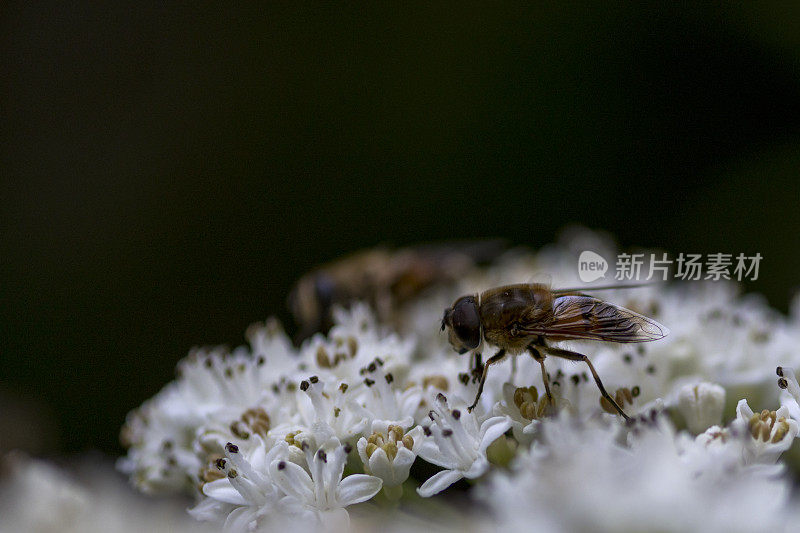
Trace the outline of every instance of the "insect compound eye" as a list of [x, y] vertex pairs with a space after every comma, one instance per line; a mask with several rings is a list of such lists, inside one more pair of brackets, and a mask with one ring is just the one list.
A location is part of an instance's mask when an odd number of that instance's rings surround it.
[[477, 348], [480, 343], [480, 318], [474, 296], [468, 296], [459, 299], [453, 307], [451, 316], [453, 331], [459, 339], [467, 348], [472, 349]]
[[319, 273], [314, 280], [314, 289], [315, 295], [319, 304], [322, 309], [326, 310], [334, 304], [334, 299], [336, 287], [335, 282], [328, 276], [322, 273]]

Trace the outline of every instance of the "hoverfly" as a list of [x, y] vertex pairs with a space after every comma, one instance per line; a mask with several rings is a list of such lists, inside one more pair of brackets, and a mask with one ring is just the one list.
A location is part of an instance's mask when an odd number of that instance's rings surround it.
[[381, 247], [359, 251], [319, 267], [300, 278], [291, 292], [288, 302], [299, 328], [296, 340], [300, 341], [319, 331], [326, 333], [333, 323], [331, 310], [334, 305], [346, 305], [356, 300], [364, 301], [370, 304], [382, 322], [390, 322], [395, 317], [397, 308], [431, 287], [456, 282], [478, 265], [494, 259], [506, 248], [502, 240], [479, 240], [425, 244], [397, 249]]
[[[548, 400], [552, 398], [544, 362], [546, 355], [586, 363], [603, 397], [628, 421], [628, 416], [605, 389], [599, 376], [587, 356], [577, 352], [552, 346], [548, 343], [569, 340], [593, 340], [606, 342], [629, 343], [647, 342], [661, 339], [669, 333], [668, 329], [654, 320], [633, 311], [585, 294], [575, 289], [552, 290], [547, 285], [530, 283], [501, 286], [487, 290], [479, 294], [462, 296], [456, 300], [452, 307], [445, 309], [441, 325], [442, 331], [449, 327], [448, 339], [453, 348], [462, 354], [473, 350], [480, 377], [478, 392], [469, 410], [474, 409], [482, 393], [489, 366], [499, 362], [509, 355], [515, 356], [526, 351], [540, 364]], [[481, 365], [479, 353], [483, 340], [498, 347], [498, 352]], [[620, 287], [593, 287], [594, 290]]]

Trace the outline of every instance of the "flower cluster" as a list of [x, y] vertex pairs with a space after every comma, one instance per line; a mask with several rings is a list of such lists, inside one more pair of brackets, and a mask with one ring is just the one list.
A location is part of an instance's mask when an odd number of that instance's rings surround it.
[[[439, 329], [442, 311], [458, 297], [503, 284], [531, 281], [531, 272], [551, 272], [553, 287], [577, 287], [577, 256], [586, 249], [608, 257], [617, 254], [611, 239], [580, 229], [536, 253], [514, 249], [488, 267], [474, 270], [455, 283], [433, 288], [405, 306], [394, 327], [380, 322], [366, 305], [357, 303], [335, 312], [333, 328], [294, 347], [276, 320], [252, 326], [247, 333], [249, 345], [235, 350], [197, 349], [178, 365], [178, 378], [129, 416], [122, 433], [129, 454], [118, 463], [139, 490], [152, 494], [187, 493], [197, 499], [191, 516], [240, 532], [301, 524], [341, 529], [354, 511], [364, 518], [406, 504], [437, 500], [443, 490], [482, 502], [475, 520], [560, 531], [576, 530], [665, 529], [741, 529], [757, 506], [760, 526], [781, 529], [795, 517], [790, 509], [785, 465], [800, 423], [800, 388], [791, 367], [800, 363], [800, 319], [782, 317], [758, 298], [738, 296], [736, 284], [726, 281], [599, 291], [595, 295], [658, 320], [670, 328], [670, 336], [656, 342], [624, 345], [572, 342], [567, 346], [588, 355], [612, 397], [633, 419], [626, 423], [600, 394], [586, 365], [547, 358], [551, 394], [546, 392], [540, 364], [527, 355], [492, 367], [476, 409], [467, 409], [478, 389], [477, 374], [470, 371], [468, 357], [456, 355]], [[726, 509], [709, 518], [707, 509]], [[754, 413], [750, 405], [768, 408]]]
[[[358, 304], [349, 311], [339, 310], [336, 325], [327, 336], [317, 335], [296, 351], [274, 321], [249, 329], [250, 348], [227, 353], [219, 350], [197, 350], [179, 364], [178, 378], [130, 416], [122, 433], [131, 450], [119, 465], [142, 491], [150, 493], [187, 492], [196, 494], [199, 502], [190, 513], [198, 519], [223, 523], [231, 530], [248, 530], [295, 519], [330, 526], [347, 522], [347, 506], [373, 498], [382, 488], [388, 497], [397, 500], [418, 456], [445, 469], [420, 488], [420, 494], [433, 495], [462, 477], [475, 478], [489, 470], [486, 448], [512, 425], [509, 417], [468, 412], [463, 399], [472, 394], [471, 383], [445, 377], [440, 366], [428, 365], [429, 373], [418, 372], [414, 341], [383, 331], [367, 308]], [[449, 409], [445, 394], [451, 394], [461, 409]]]

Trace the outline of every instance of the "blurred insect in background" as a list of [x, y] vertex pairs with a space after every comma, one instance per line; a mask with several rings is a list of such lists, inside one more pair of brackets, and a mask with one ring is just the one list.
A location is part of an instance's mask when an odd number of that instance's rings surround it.
[[[654, 320], [630, 310], [582, 293], [575, 289], [553, 290], [543, 284], [513, 284], [490, 289], [479, 294], [463, 296], [457, 299], [452, 307], [445, 309], [441, 325], [442, 330], [448, 329], [448, 339], [453, 348], [461, 354], [471, 351], [475, 354], [476, 369], [480, 374], [479, 387], [470, 411], [477, 405], [485, 383], [489, 366], [499, 362], [509, 355], [515, 356], [526, 351], [540, 364], [547, 397], [552, 403], [548, 377], [544, 364], [546, 355], [586, 363], [603, 397], [628, 421], [628, 416], [605, 389], [599, 376], [587, 355], [551, 346], [549, 342], [572, 340], [590, 340], [621, 343], [634, 343], [654, 341], [668, 335], [668, 329]], [[499, 351], [482, 365], [479, 358], [483, 340], [498, 347]], [[621, 287], [595, 287], [591, 290]]]
[[462, 278], [473, 268], [497, 258], [506, 247], [502, 240], [484, 240], [422, 245], [398, 249], [378, 248], [360, 251], [324, 265], [303, 276], [295, 285], [289, 296], [289, 307], [299, 327], [296, 337], [297, 343], [317, 332], [327, 333], [332, 325], [331, 309], [336, 305], [344, 306], [355, 301], [363, 301], [370, 304], [382, 322], [391, 322], [399, 306], [418, 296], [424, 291], [435, 286], [453, 283]]

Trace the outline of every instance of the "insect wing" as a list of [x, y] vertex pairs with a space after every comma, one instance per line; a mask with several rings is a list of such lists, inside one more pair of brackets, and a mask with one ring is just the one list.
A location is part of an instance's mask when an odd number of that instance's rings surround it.
[[546, 336], [563, 339], [584, 339], [623, 343], [630, 343], [654, 341], [665, 337], [670, 331], [656, 321], [630, 310], [593, 297], [580, 295], [567, 295], [558, 297], [553, 301], [553, 320], [548, 325], [537, 324], [522, 328], [529, 334]]

